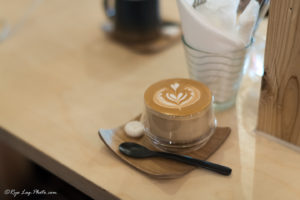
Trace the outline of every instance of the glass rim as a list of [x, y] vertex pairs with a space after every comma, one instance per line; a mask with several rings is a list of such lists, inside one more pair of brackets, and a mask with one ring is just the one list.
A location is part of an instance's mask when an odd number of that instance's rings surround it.
[[244, 48], [232, 51], [223, 52], [219, 53], [221, 52], [211, 52], [198, 49], [197, 49], [193, 47], [189, 44], [188, 44], [184, 38], [183, 34], [181, 37], [181, 41], [182, 40], [184, 45], [191, 49], [196, 51], [205, 53], [210, 54], [220, 54], [235, 53], [243, 51], [249, 49], [253, 43], [254, 42], [254, 38], [252, 36], [250, 43], [247, 44]]

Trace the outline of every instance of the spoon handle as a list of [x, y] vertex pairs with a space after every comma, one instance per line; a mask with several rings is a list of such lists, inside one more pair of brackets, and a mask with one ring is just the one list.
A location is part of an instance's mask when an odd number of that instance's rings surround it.
[[157, 152], [156, 156], [157, 156], [174, 160], [178, 161], [191, 165], [204, 168], [218, 173], [223, 175], [227, 175], [227, 176], [231, 174], [232, 169], [228, 167], [220, 165], [210, 162], [193, 158], [188, 156], [183, 155], [179, 155], [170, 153], [162, 152]]

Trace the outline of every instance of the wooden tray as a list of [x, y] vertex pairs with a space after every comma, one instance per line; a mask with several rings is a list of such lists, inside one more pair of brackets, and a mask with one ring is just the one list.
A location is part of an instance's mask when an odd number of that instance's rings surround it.
[[[175, 178], [186, 174], [196, 168], [196, 167], [170, 160], [161, 158], [151, 158], [139, 159], [128, 157], [119, 152], [119, 145], [124, 142], [135, 142], [143, 145], [153, 150], [158, 150], [154, 147], [153, 147], [148, 139], [145, 135], [138, 139], [127, 137], [123, 129], [124, 125], [114, 129], [99, 129], [99, 135], [101, 139], [110, 150], [117, 155], [120, 159], [124, 161], [136, 169], [153, 177], [160, 178]], [[211, 155], [222, 145], [229, 135], [232, 130], [228, 127], [217, 127], [214, 134], [205, 146], [200, 149], [193, 152], [188, 153], [184, 154], [199, 159], [205, 160]], [[138, 116], [135, 120], [139, 120]]]

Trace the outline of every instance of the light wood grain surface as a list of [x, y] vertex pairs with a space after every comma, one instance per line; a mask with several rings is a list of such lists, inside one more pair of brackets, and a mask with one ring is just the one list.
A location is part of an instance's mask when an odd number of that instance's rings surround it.
[[[202, 170], [196, 170], [178, 179], [164, 181], [147, 177], [121, 162], [109, 151], [98, 137], [97, 132], [98, 128], [109, 128], [117, 126], [138, 115], [143, 107], [143, 93], [147, 86], [161, 79], [175, 77], [188, 77], [183, 48], [180, 43], [158, 54], [146, 55], [139, 55], [114, 42], [109, 41], [100, 30], [100, 24], [106, 22], [98, 0], [78, 1], [52, 0], [42, 2], [19, 30], [0, 45], [0, 126], [7, 130], [0, 133], [0, 138], [39, 164], [95, 199], [115, 198], [136, 200], [169, 199], [175, 200], [188, 199], [270, 199], [299, 199], [300, 171], [300, 158], [299, 153], [253, 132], [255, 126], [259, 88], [259, 82], [246, 77], [238, 98], [237, 107], [217, 115], [220, 126], [229, 126], [233, 129], [231, 135], [218, 151], [210, 157], [209, 161], [220, 163], [231, 167], [234, 171], [230, 177], [225, 177]], [[0, 18], [5, 18], [14, 23], [20, 16], [27, 4], [33, 2], [28, 0], [20, 1], [14, 0], [8, 1], [0, 0]], [[170, 19], [179, 20], [175, 1], [161, 0], [163, 16]]]
[[296, 145], [300, 146], [300, 77], [300, 1], [282, 1], [274, 0], [271, 1], [267, 42], [266, 46], [265, 73], [263, 79], [258, 125], [258, 129], [279, 138]]

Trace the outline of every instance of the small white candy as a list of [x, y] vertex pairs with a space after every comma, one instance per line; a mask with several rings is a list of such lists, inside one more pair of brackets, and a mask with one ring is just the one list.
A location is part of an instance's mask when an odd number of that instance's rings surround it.
[[144, 133], [144, 126], [141, 122], [137, 121], [132, 121], [128, 122], [125, 126], [124, 129], [126, 133], [129, 137], [139, 137], [143, 135]]

